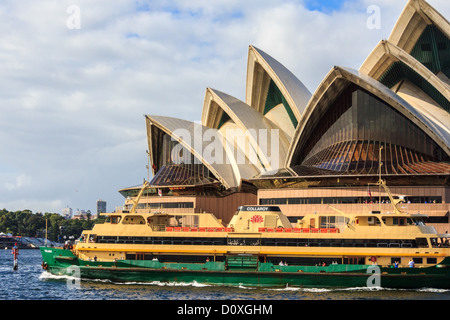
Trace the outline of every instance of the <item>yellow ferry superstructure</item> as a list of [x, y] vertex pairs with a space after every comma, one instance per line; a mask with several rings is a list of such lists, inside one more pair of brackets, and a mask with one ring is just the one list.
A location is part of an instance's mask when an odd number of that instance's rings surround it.
[[293, 226], [277, 206], [241, 206], [226, 226], [211, 213], [183, 213], [167, 214], [163, 212], [146, 212], [142, 209], [136, 210], [135, 206], [129, 211], [108, 213], [105, 223], [95, 225], [93, 229], [84, 231], [74, 250], [79, 259], [102, 261], [133, 260], [154, 260], [169, 262], [181, 262], [226, 261], [229, 256], [244, 255], [255, 257], [262, 262], [312, 265], [323, 264], [347, 264], [391, 266], [397, 263], [401, 266], [407, 266], [412, 259], [416, 267], [426, 267], [438, 265], [449, 255], [448, 234], [437, 234], [435, 228], [425, 225], [426, 215], [404, 213], [397, 209], [398, 200], [390, 195], [393, 205], [393, 213], [374, 212], [348, 215], [330, 207], [330, 214], [307, 214]]

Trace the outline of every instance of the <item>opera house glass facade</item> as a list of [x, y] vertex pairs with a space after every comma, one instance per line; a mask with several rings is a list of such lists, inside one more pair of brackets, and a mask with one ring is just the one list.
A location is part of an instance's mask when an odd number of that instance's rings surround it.
[[[212, 88], [206, 89], [200, 123], [175, 118], [152, 115], [145, 115], [148, 141], [150, 177], [149, 186], [141, 198], [138, 207], [167, 213], [188, 212], [210, 212], [227, 223], [240, 205], [278, 205], [294, 224], [306, 213], [327, 213], [334, 208], [349, 214], [376, 211], [393, 211], [387, 194], [373, 184], [381, 177], [387, 182], [392, 194], [404, 198], [401, 210], [428, 215], [428, 224], [434, 226], [440, 234], [449, 231], [450, 183], [450, 23], [424, 0], [405, 0], [405, 6], [388, 39], [380, 41], [358, 69], [336, 66], [331, 69], [314, 92], [310, 92], [297, 77], [269, 54], [253, 46], [249, 46], [244, 101]], [[125, 206], [131, 206], [142, 185], [119, 190], [127, 198]], [[229, 132], [238, 133], [239, 144], [234, 143], [229, 137]]]
[[[347, 87], [318, 121], [314, 129], [310, 129], [309, 139], [307, 138], [301, 153], [293, 160], [292, 165], [300, 164], [306, 166], [312, 166], [333, 171], [350, 172], [362, 174], [378, 172], [381, 160], [382, 164], [382, 172], [387, 174], [430, 173], [439, 171], [439, 167], [435, 168], [432, 164], [450, 160], [441, 148], [422, 130], [400, 113], [372, 94], [355, 86], [355, 84]], [[381, 159], [379, 158], [381, 147]]]
[[154, 128], [155, 132], [153, 134], [159, 148], [155, 155], [154, 163], [160, 168], [150, 182], [150, 185], [155, 185], [162, 186], [166, 185], [171, 186], [186, 186], [202, 185], [212, 183], [215, 179], [206, 166], [184, 147], [180, 146], [178, 142], [173, 140], [170, 135], [158, 129]]

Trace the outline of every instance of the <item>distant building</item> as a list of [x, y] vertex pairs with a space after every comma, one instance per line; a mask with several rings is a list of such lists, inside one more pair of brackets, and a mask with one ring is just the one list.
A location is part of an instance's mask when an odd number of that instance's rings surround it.
[[97, 215], [101, 213], [105, 213], [106, 211], [106, 201], [105, 201], [101, 199], [100, 198], [97, 202]]
[[67, 206], [67, 207], [62, 209], [61, 214], [61, 215], [67, 219], [68, 219], [72, 218], [73, 214], [73, 210]]
[[77, 209], [76, 213], [77, 214], [73, 215], [72, 219], [85, 220], [92, 220], [97, 218], [99, 216], [97, 215], [91, 214], [91, 211], [89, 210]]

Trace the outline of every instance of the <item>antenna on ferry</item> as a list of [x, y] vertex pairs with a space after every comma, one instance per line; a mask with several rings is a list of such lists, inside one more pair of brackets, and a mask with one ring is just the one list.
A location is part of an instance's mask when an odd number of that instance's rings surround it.
[[[391, 193], [384, 180], [382, 180], [381, 175], [381, 168], [382, 164], [381, 159], [381, 151], [383, 148], [383, 146], [380, 146], [379, 153], [379, 179], [377, 183], [375, 184], [379, 186], [380, 187], [378, 188], [383, 187], [388, 196], [396, 214], [400, 214], [404, 212], [397, 207], [398, 203], [403, 202], [403, 199], [394, 199], [394, 198]], [[379, 196], [381, 200], [381, 193], [379, 190], [380, 195]], [[380, 207], [381, 209], [381, 205], [380, 203]]]
[[379, 151], [379, 178], [381, 181], [381, 168], [383, 164], [383, 162], [381, 160], [381, 152], [383, 148], [383, 146], [380, 146]]
[[47, 247], [48, 232], [48, 230], [47, 223], [48, 219], [46, 219], [46, 227], [45, 232], [46, 230], [45, 235], [45, 247]]
[[[379, 182], [382, 182], [381, 173], [381, 168], [383, 164], [381, 156], [381, 152], [383, 148], [383, 146], [380, 146], [379, 151], [379, 167], [378, 171], [379, 175]], [[381, 213], [381, 186], [379, 183], [378, 193], [379, 191], [379, 210]]]
[[[149, 150], [146, 150], [147, 156], [147, 163], [146, 167], [147, 171], [147, 180], [146, 182], [144, 178], [143, 186], [143, 190], [144, 189], [149, 185], [150, 179], [150, 154]], [[145, 209], [148, 210], [149, 208], [149, 203], [147, 199]], [[148, 194], [147, 195], [148, 197]], [[138, 200], [139, 202], [139, 199]]]
[[149, 150], [146, 150], [147, 156], [147, 166], [146, 164], [147, 172], [147, 181], [150, 181], [149, 177], [150, 175], [150, 155]]

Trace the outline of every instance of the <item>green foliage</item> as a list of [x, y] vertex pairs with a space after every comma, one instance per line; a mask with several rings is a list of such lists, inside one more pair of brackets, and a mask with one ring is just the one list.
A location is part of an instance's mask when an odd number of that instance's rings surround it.
[[29, 210], [16, 211], [14, 212], [3, 209], [0, 212], [0, 232], [11, 233], [15, 236], [36, 237], [45, 237], [46, 231], [46, 221], [47, 223], [47, 235], [49, 240], [58, 241], [64, 237], [74, 236], [75, 238], [79, 237], [83, 230], [90, 230], [97, 223], [103, 223], [105, 219], [104, 217], [92, 220], [84, 220], [72, 219], [68, 220], [56, 213], [33, 213]]

